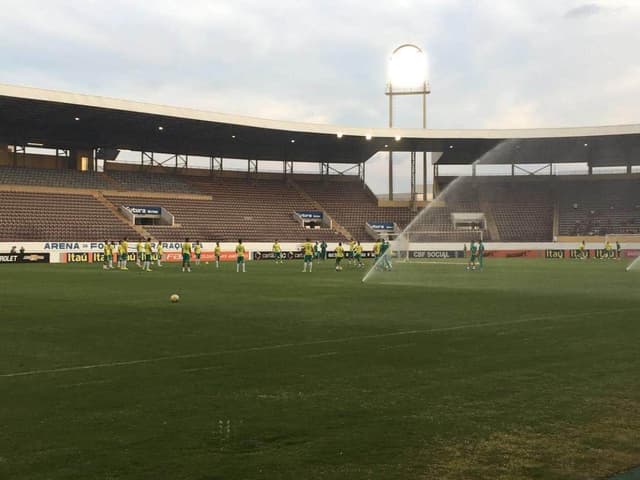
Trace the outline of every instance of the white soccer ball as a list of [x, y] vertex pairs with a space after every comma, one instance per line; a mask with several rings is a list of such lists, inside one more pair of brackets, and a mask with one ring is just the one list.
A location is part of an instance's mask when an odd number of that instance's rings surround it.
[[170, 297], [170, 301], [173, 303], [177, 303], [180, 299], [179, 295], [177, 294], [172, 294]]

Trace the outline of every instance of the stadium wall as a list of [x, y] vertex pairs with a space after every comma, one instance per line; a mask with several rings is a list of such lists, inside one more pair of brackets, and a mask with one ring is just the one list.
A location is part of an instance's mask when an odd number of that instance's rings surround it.
[[[84, 263], [96, 261], [102, 261], [100, 255], [103, 251], [103, 242], [57, 242], [0, 242], [0, 254], [7, 255], [14, 246], [18, 252], [22, 247], [27, 254], [46, 254], [50, 263]], [[487, 257], [561, 258], [572, 258], [580, 243], [547, 242], [541, 243], [496, 243], [485, 243]], [[410, 259], [426, 259], [460, 258], [464, 249], [464, 244], [459, 242], [449, 243], [414, 243], [409, 246]], [[247, 260], [255, 260], [260, 258], [269, 259], [272, 248], [272, 242], [246, 242], [245, 246], [247, 250]], [[180, 261], [181, 257], [179, 254], [181, 245], [179, 242], [163, 242], [165, 261], [174, 262]], [[283, 252], [287, 252], [290, 258], [297, 258], [301, 248], [301, 242], [282, 242], [281, 247]], [[224, 261], [233, 261], [236, 242], [220, 242]], [[632, 257], [640, 256], [640, 241], [632, 243], [622, 243], [625, 256]], [[202, 242], [203, 261], [212, 261], [215, 242]], [[586, 247], [592, 257], [600, 257], [603, 246], [602, 242], [587, 242]], [[362, 243], [365, 252], [372, 252], [373, 242]], [[129, 253], [134, 254], [136, 250], [136, 242], [129, 242]], [[333, 252], [337, 243], [328, 243], [328, 252]], [[405, 257], [406, 249], [399, 253]], [[398, 248], [392, 246], [392, 250], [397, 252]]]

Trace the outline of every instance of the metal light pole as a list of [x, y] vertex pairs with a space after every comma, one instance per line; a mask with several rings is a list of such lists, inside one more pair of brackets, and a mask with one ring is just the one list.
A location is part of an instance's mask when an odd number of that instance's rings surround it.
[[[392, 69], [394, 60], [401, 57], [407, 53], [415, 55], [417, 59], [422, 60], [425, 64], [415, 66], [415, 72], [410, 73], [423, 76], [417, 83], [404, 86], [395, 84], [398, 80], [392, 71], [389, 79], [385, 93], [389, 98], [389, 110], [388, 114], [389, 124], [389, 128], [393, 128], [393, 100], [394, 96], [403, 95], [422, 95], [422, 128], [426, 130], [427, 122], [426, 98], [430, 91], [430, 87], [426, 79], [426, 61], [424, 51], [419, 47], [412, 44], [405, 44], [396, 48], [391, 55], [390, 64], [390, 69]], [[411, 205], [415, 207], [416, 195], [416, 156], [415, 152], [411, 152]], [[389, 167], [388, 171], [389, 183], [389, 200], [393, 200], [393, 149], [389, 150]], [[424, 200], [427, 198], [427, 152], [423, 152], [423, 178]]]

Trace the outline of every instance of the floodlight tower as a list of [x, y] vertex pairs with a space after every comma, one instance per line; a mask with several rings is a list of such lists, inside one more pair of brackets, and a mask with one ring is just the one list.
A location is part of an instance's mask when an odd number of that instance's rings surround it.
[[[426, 96], [431, 92], [427, 77], [427, 60], [425, 52], [419, 47], [413, 44], [403, 44], [395, 49], [392, 53], [389, 60], [387, 88], [385, 93], [389, 99], [389, 127], [393, 128], [393, 97], [400, 95], [422, 95], [422, 128], [426, 129], [427, 122], [426, 111]], [[411, 152], [411, 203], [415, 205], [416, 195], [416, 152]], [[393, 147], [389, 152], [389, 200], [393, 200]], [[424, 200], [427, 201], [427, 154], [423, 151], [423, 178]], [[396, 141], [402, 140], [396, 136]]]

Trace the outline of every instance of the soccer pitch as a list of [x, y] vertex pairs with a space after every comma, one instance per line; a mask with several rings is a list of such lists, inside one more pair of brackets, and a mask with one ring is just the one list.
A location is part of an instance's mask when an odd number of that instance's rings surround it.
[[[313, 273], [301, 273], [302, 263], [249, 262], [246, 274], [236, 274], [234, 264], [203, 265], [184, 275], [175, 263], [149, 273], [101, 270], [99, 265], [14, 265], [0, 268], [0, 477], [15, 479], [355, 479], [565, 479], [602, 478], [640, 463], [640, 272], [626, 272], [624, 262], [514, 259], [487, 260], [484, 272], [466, 272], [461, 265], [402, 263], [362, 284], [363, 271], [346, 265], [343, 272], [334, 271], [332, 262], [315, 264]], [[169, 303], [171, 293], [180, 293], [180, 303]]]

